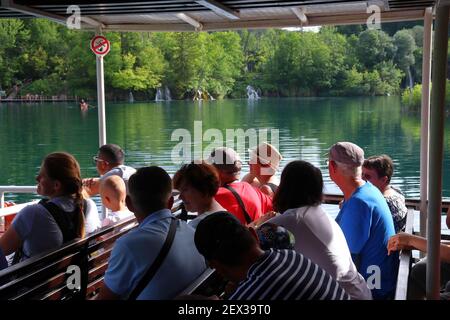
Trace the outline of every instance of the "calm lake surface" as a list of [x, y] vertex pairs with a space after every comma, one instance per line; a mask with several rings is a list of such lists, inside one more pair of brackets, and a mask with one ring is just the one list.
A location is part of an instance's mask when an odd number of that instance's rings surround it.
[[[211, 128], [217, 128], [226, 137], [226, 129], [279, 129], [279, 148], [283, 156], [282, 166], [295, 159], [304, 159], [321, 168], [326, 182], [326, 192], [338, 193], [337, 187], [330, 181], [325, 163], [327, 149], [337, 141], [352, 141], [363, 148], [367, 156], [385, 153], [393, 158], [395, 165], [393, 184], [401, 188], [408, 197], [419, 197], [420, 119], [420, 115], [402, 112], [399, 97], [377, 97], [373, 98], [314, 98], [264, 99], [256, 101], [234, 100], [203, 102], [182, 101], [114, 104], [108, 102], [106, 112], [108, 142], [121, 145], [126, 152], [126, 163], [132, 166], [160, 165], [172, 174], [180, 167], [171, 160], [172, 150], [181, 140], [170, 141], [175, 129], [185, 128], [194, 136], [194, 121], [202, 121], [202, 133]], [[0, 185], [33, 185], [43, 157], [52, 151], [66, 151], [74, 154], [80, 163], [83, 177], [96, 176], [95, 166], [92, 160], [98, 149], [98, 127], [97, 108], [90, 109], [86, 112], [81, 112], [76, 104], [0, 104]], [[445, 139], [443, 197], [450, 197], [449, 140]], [[7, 195], [7, 200], [27, 200], [35, 196]], [[212, 143], [209, 139], [203, 142], [203, 149]], [[449, 124], [446, 120], [446, 134], [450, 131]], [[248, 153], [240, 155], [248, 159]]]

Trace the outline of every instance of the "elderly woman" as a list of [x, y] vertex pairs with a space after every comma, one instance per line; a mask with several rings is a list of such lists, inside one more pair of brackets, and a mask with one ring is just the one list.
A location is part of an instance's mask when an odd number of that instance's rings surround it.
[[194, 163], [183, 165], [175, 174], [173, 180], [173, 185], [180, 193], [180, 197], [184, 204], [187, 211], [192, 212], [197, 212], [198, 216], [188, 223], [194, 228], [196, 228], [199, 222], [212, 213], [225, 210], [214, 198], [220, 186], [219, 175], [215, 167], [204, 162], [198, 164]]
[[[45, 197], [40, 203], [25, 207], [16, 216], [11, 226], [0, 239], [0, 248], [5, 255], [9, 255], [15, 252], [14, 263], [44, 252], [61, 247], [64, 242], [83, 237], [85, 233], [84, 200], [82, 193], [82, 183], [79, 164], [72, 155], [62, 152], [48, 154], [43, 162], [37, 177], [37, 193]], [[96, 208], [94, 214], [98, 217]]]
[[370, 182], [380, 190], [386, 200], [392, 215], [394, 223], [395, 231], [397, 233], [405, 230], [407, 211], [405, 203], [405, 199], [401, 191], [390, 185], [391, 178], [393, 174], [394, 167], [392, 159], [386, 155], [381, 155], [379, 156], [374, 156], [370, 157], [364, 161], [362, 169], [362, 175], [363, 179]]
[[253, 186], [260, 189], [264, 193], [272, 197], [278, 188], [279, 182], [275, 175], [279, 167], [280, 162], [282, 159], [280, 152], [272, 145], [265, 142], [257, 146], [258, 147], [250, 151], [250, 161], [249, 159], [250, 172], [241, 180], [249, 183]]

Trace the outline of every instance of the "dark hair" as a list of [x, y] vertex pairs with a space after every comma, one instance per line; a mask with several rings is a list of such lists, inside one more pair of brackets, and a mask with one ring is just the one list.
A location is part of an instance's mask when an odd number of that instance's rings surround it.
[[146, 210], [149, 213], [167, 208], [167, 202], [172, 192], [172, 182], [170, 177], [164, 169], [156, 166], [139, 168], [129, 179], [128, 184], [128, 188], [129, 192], [138, 207], [139, 206], [142, 210]]
[[295, 243], [295, 239], [292, 233], [288, 230], [282, 226], [273, 223], [267, 222], [258, 227], [257, 232], [261, 249], [265, 250], [274, 249], [286, 249], [293, 250]]
[[212, 214], [203, 219], [197, 226], [194, 239], [197, 250], [204, 256], [206, 260], [216, 260], [221, 263], [228, 266], [236, 266], [240, 265], [250, 249], [257, 244], [256, 240], [246, 226], [242, 225], [240, 221], [230, 213], [225, 211], [221, 211]]
[[121, 147], [115, 144], [105, 144], [99, 148], [99, 154], [101, 154], [104, 156], [104, 160], [112, 164], [123, 164], [124, 162], [124, 152]]
[[216, 168], [212, 165], [208, 164], [204, 161], [199, 164], [194, 163], [188, 164], [183, 165], [175, 174], [173, 178], [173, 184], [175, 189], [179, 189], [182, 185], [186, 184], [194, 188], [202, 194], [210, 197], [214, 197], [218, 190], [220, 185], [219, 175]]
[[305, 206], [319, 205], [322, 201], [323, 193], [323, 180], [321, 171], [310, 163], [305, 161], [298, 160], [289, 163], [282, 172], [279, 186], [274, 196], [273, 203], [275, 210], [281, 213], [289, 209]]
[[57, 152], [47, 155], [44, 159], [42, 165], [45, 169], [48, 176], [54, 180], [58, 180], [61, 184], [64, 195], [74, 198], [76, 208], [75, 221], [76, 231], [77, 237], [83, 237], [85, 232], [84, 228], [85, 226], [83, 210], [82, 182], [79, 165], [76, 159], [71, 154], [64, 152]]
[[364, 161], [363, 166], [364, 167], [368, 169], [372, 169], [376, 171], [378, 176], [378, 177], [382, 177], [386, 176], [387, 178], [387, 183], [390, 183], [393, 173], [394, 169], [394, 165], [392, 159], [387, 155], [383, 154], [383, 155], [369, 157]]

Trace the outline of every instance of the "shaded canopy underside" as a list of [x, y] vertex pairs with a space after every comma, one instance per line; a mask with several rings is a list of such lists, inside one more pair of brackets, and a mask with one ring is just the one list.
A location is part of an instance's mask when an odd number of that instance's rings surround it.
[[[381, 16], [381, 22], [403, 21], [423, 19], [425, 9], [448, 1], [446, 0], [382, 0], [360, 1], [336, 0], [276, 1], [265, 0], [261, 1], [241, 0], [216, 1], [212, 0], [185, 1], [177, 0], [153, 1], [143, 1], [135, 0], [128, 2], [121, 0], [105, 1], [101, 2], [81, 0], [76, 2], [80, 11], [81, 25], [82, 29], [95, 29], [100, 28], [105, 31], [208, 31], [238, 29], [277, 28], [288, 27], [314, 26], [332, 24], [336, 25], [349, 24], [362, 24], [379, 9]], [[44, 17], [65, 24], [68, 18], [74, 15], [73, 1], [57, 0], [51, 1], [1, 0], [0, 18], [19, 18]]]

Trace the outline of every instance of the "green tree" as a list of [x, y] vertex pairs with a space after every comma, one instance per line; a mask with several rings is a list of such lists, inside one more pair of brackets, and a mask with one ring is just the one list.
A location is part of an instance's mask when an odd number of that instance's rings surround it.
[[377, 30], [366, 30], [360, 34], [358, 40], [356, 44], [355, 52], [358, 59], [366, 69], [372, 69], [376, 65], [384, 61], [388, 61], [394, 58], [395, 52], [395, 47], [393, 41], [385, 32]]

